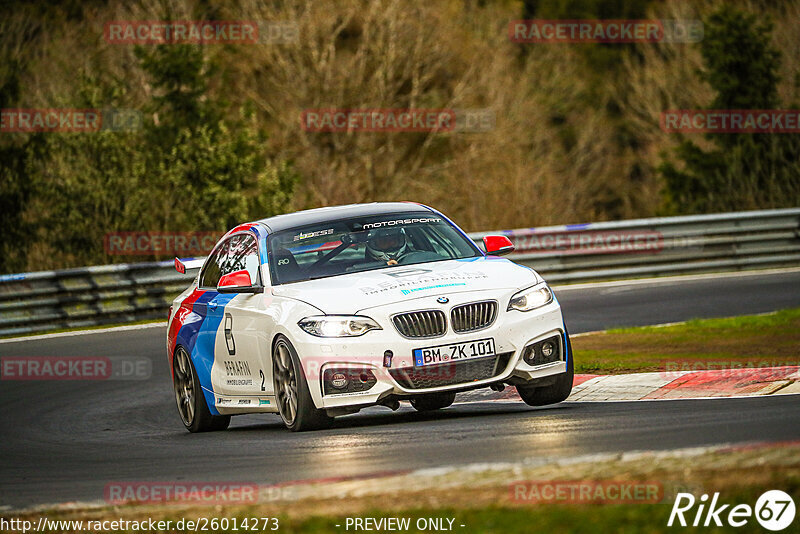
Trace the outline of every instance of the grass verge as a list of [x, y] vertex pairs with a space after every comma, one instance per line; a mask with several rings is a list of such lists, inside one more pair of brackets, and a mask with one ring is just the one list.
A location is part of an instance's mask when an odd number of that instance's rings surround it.
[[[36, 522], [43, 515], [52, 520], [152, 519], [173, 520], [207, 518], [279, 518], [279, 532], [354, 532], [354, 528], [346, 529], [347, 518], [409, 518], [411, 527], [407, 532], [432, 531], [416, 527], [419, 518], [438, 518], [452, 521], [452, 531], [467, 533], [496, 533], [551, 532], [555, 533], [638, 532], [658, 533], [675, 531], [666, 524], [678, 492], [688, 492], [696, 497], [719, 492], [719, 504], [754, 504], [761, 494], [769, 489], [781, 489], [800, 503], [800, 442], [778, 444], [762, 444], [731, 448], [725, 447], [658, 452], [595, 455], [566, 459], [542, 458], [514, 465], [494, 464], [412, 472], [358, 480], [320, 482], [279, 487], [277, 492], [263, 489], [258, 503], [246, 505], [189, 506], [184, 504], [132, 504], [91, 508], [76, 507], [16, 513], [12, 516]], [[656, 484], [661, 489], [658, 498], [621, 502], [608, 499], [538, 501], [514, 490], [523, 481], [534, 481], [538, 484], [588, 482], [622, 486], [626, 484]], [[734, 530], [738, 532], [764, 532], [752, 517], [746, 526]], [[703, 528], [702, 532], [726, 532], [734, 528]], [[229, 525], [212, 531], [238, 532]], [[686, 517], [691, 521], [697, 509], [696, 505]]]
[[769, 314], [717, 319], [699, 319], [669, 326], [614, 329], [572, 338], [576, 373], [613, 374], [669, 370], [668, 365], [687, 365], [698, 364], [701, 368], [767, 367], [786, 365], [800, 365], [800, 308], [779, 311]]

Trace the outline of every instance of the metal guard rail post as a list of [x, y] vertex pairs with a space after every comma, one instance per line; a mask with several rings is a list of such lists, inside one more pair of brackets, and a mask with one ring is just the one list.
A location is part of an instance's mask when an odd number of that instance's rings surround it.
[[[479, 244], [484, 235], [506, 234], [516, 246], [516, 251], [507, 258], [536, 269], [551, 283], [564, 283], [660, 276], [689, 273], [727, 271], [800, 265], [800, 208], [630, 220], [474, 233], [469, 236]], [[172, 261], [112, 265], [6, 275], [0, 275], [0, 336], [45, 332], [49, 330], [165, 318], [172, 299], [190, 284], [190, 276], [177, 273]]]

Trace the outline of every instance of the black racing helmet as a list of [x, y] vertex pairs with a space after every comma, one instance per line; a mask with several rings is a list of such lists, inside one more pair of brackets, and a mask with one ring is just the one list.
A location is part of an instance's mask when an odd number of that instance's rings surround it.
[[377, 261], [385, 261], [396, 260], [407, 248], [407, 239], [404, 229], [400, 228], [386, 228], [373, 231], [370, 235], [366, 245], [367, 256]]

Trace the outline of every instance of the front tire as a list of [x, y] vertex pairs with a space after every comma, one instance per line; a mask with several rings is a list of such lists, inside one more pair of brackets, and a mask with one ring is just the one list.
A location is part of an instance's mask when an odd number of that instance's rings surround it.
[[566, 372], [558, 376], [553, 384], [542, 387], [520, 385], [516, 386], [519, 395], [526, 404], [533, 406], [541, 406], [559, 403], [567, 399], [571, 393], [574, 377], [573, 355], [569, 335], [566, 333], [567, 343], [567, 351], [568, 359]]
[[436, 393], [434, 394], [429, 394], [421, 395], [410, 400], [411, 405], [418, 411], [423, 412], [432, 411], [448, 407], [453, 404], [457, 393]]
[[211, 414], [207, 404], [193, 364], [188, 352], [180, 345], [176, 350], [173, 359], [173, 382], [179, 414], [185, 427], [192, 433], [201, 432], [224, 430], [229, 426], [230, 416], [215, 415]]
[[286, 337], [280, 336], [275, 342], [273, 350], [273, 381], [276, 400], [279, 410], [279, 414], [288, 429], [296, 432], [313, 430], [328, 427], [333, 419], [327, 415], [324, 410], [317, 409], [314, 404], [296, 351]]

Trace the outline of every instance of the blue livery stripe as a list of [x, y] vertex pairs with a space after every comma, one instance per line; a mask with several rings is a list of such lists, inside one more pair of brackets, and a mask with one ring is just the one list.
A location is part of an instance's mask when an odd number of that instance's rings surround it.
[[[213, 366], [217, 332], [224, 316], [225, 306], [237, 295], [233, 294], [221, 294], [215, 291], [208, 291], [211, 297], [207, 302], [207, 312], [197, 335], [191, 355], [210, 411], [215, 415], [219, 414], [215, 406], [214, 390], [211, 380], [211, 371]], [[217, 308], [212, 310], [213, 305]]]

